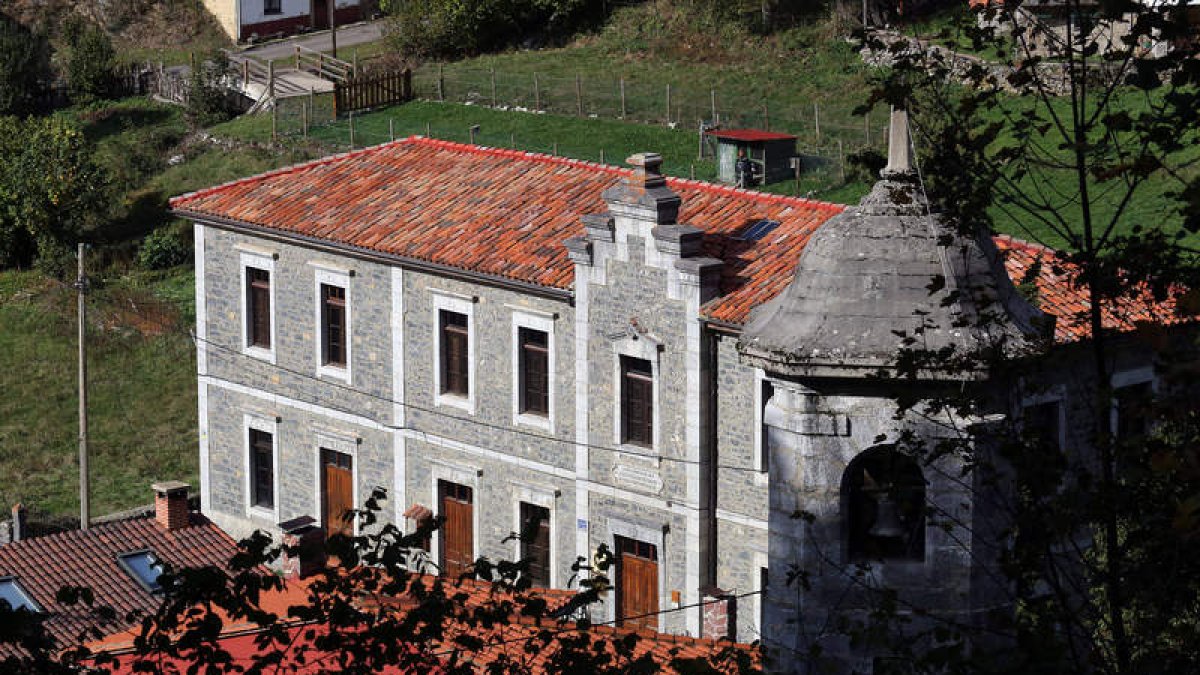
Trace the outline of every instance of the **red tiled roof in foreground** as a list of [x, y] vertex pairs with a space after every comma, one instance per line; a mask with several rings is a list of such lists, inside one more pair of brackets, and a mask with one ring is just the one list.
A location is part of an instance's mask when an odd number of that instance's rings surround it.
[[[130, 623], [121, 623], [129, 612], [151, 613], [159, 606], [160, 598], [146, 590], [118, 563], [117, 555], [150, 549], [158, 559], [176, 568], [216, 565], [223, 568], [237, 550], [236, 542], [202, 515], [191, 513], [190, 527], [169, 531], [150, 516], [92, 526], [86, 531], [77, 530], [14, 542], [0, 547], [0, 576], [15, 576], [48, 617], [45, 625], [61, 645], [76, 645], [79, 634], [96, 623], [90, 611], [84, 604], [62, 605], [55, 600], [58, 592], [63, 586], [82, 586], [92, 589], [96, 607], [109, 606], [117, 612], [118, 624], [111, 626], [113, 632], [126, 629]], [[0, 655], [4, 655], [6, 647], [0, 645]]]
[[[468, 662], [479, 672], [504, 659], [514, 659], [536, 672], [550, 672], [549, 660], [554, 649], [528, 650], [525, 645], [544, 631], [558, 631], [565, 637], [575, 635], [582, 629], [571, 623], [539, 622], [515, 612], [508, 623], [486, 629], [481, 626], [448, 626], [443, 640], [437, 644], [423, 645], [432, 655], [449, 659], [456, 645], [454, 638], [461, 633], [471, 634], [485, 645], [477, 651], [463, 650], [454, 655], [458, 663]], [[636, 659], [647, 653], [669, 673], [667, 666], [673, 659], [703, 659], [731, 647], [743, 652], [755, 663], [759, 663], [760, 652], [748, 645], [603, 626], [587, 627], [595, 637], [609, 641], [637, 632], [637, 642], [631, 657]], [[328, 628], [318, 624], [299, 624], [286, 629], [292, 644], [280, 667], [280, 672], [303, 674], [336, 671], [345, 655], [316, 645], [318, 638], [328, 633]], [[248, 624], [226, 625], [220, 645], [231, 654], [234, 666], [248, 667], [262, 650], [256, 643], [257, 631], [247, 630]], [[307, 604], [310, 580], [288, 582], [282, 591], [266, 594], [260, 604], [261, 608], [282, 617], [287, 615], [287, 606]], [[447, 594], [465, 593], [464, 605], [469, 608], [482, 606], [489, 601], [503, 601], [510, 597], [487, 582], [463, 579], [447, 589]], [[114, 675], [133, 673], [136, 656], [126, 653], [136, 631], [89, 645], [94, 652], [108, 652], [116, 656], [117, 664], [112, 669]], [[418, 605], [411, 596], [401, 598], [363, 599], [362, 604], [407, 611]], [[565, 605], [576, 593], [572, 591], [549, 589], [539, 592], [550, 610]], [[161, 667], [175, 666], [182, 673], [191, 662], [184, 658], [158, 662]], [[381, 673], [396, 674], [407, 672], [397, 667], [385, 669]], [[427, 588], [434, 577], [425, 577]]]
[[[170, 204], [182, 216], [231, 221], [561, 290], [572, 287], [573, 269], [563, 241], [583, 233], [580, 216], [607, 210], [600, 193], [631, 172], [627, 169], [547, 155], [412, 137], [399, 141], [270, 172], [174, 198]], [[668, 178], [668, 186], [683, 199], [679, 221], [705, 230], [704, 254], [723, 260], [721, 294], [700, 309], [705, 319], [735, 327], [745, 323], [752, 308], [774, 298], [790, 283], [802, 251], [815, 230], [845, 206], [745, 190], [693, 180]], [[1086, 306], [1087, 295], [1045, 263], [1038, 281], [1041, 309], [1058, 316], [1057, 338], [1062, 342], [1086, 338], [1091, 332], [1074, 314]], [[1007, 269], [1018, 282], [1035, 259], [1051, 260], [1051, 250], [1001, 235], [996, 244], [1008, 252]], [[1106, 326], [1123, 330], [1163, 309], [1146, 300], [1107, 317]], [[764, 217], [781, 224], [759, 241], [741, 241], [733, 237]]]

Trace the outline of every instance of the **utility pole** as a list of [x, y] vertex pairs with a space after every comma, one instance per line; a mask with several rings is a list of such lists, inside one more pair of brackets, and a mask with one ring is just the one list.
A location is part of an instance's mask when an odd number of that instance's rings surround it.
[[87, 530], [90, 522], [90, 502], [88, 453], [87, 436], [87, 403], [86, 399], [87, 387], [86, 354], [86, 312], [85, 297], [88, 287], [84, 261], [85, 244], [78, 243], [78, 274], [76, 283], [78, 308], [78, 381], [79, 393], [78, 404], [79, 426], [80, 512], [80, 525], [82, 530]]
[[335, 58], [337, 58], [336, 25], [336, 19], [335, 10], [336, 0], [328, 0], [327, 4], [330, 29], [331, 47], [331, 55]]

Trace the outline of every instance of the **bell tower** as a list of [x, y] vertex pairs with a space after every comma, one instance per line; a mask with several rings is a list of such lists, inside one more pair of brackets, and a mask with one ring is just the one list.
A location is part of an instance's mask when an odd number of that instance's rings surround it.
[[[895, 591], [901, 614], [918, 607], [960, 621], [975, 621], [995, 600], [983, 552], [975, 549], [991, 520], [974, 507], [970, 478], [963, 482], [960, 460], [954, 454], [930, 462], [920, 451], [981, 420], [948, 420], [922, 413], [921, 401], [967, 388], [996, 386], [991, 372], [973, 356], [1008, 358], [1039, 345], [1049, 321], [1015, 292], [989, 235], [957, 232], [933, 213], [913, 166], [906, 111], [892, 111], [888, 164], [870, 193], [860, 203], [826, 222], [803, 250], [792, 282], [778, 297], [754, 310], [738, 345], [743, 362], [764, 369], [774, 388], [764, 413], [769, 451], [769, 585], [765, 596], [763, 636], [772, 672], [871, 672], [876, 659], [889, 657], [886, 645], [855, 644], [832, 628], [840, 618], [864, 620], [884, 589]], [[794, 571], [805, 581], [785, 583]], [[901, 407], [899, 400], [919, 402], [914, 408]]]

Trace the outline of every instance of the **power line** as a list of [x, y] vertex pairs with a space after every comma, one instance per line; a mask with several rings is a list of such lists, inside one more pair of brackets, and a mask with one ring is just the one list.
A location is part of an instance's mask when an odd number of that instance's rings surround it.
[[[676, 607], [635, 615], [618, 617], [608, 621], [596, 622], [590, 622], [585, 626], [576, 625], [550, 631], [552, 636], [570, 632], [586, 631], [593, 627], [616, 625], [622, 622], [660, 616], [675, 612], [702, 607], [720, 602], [747, 597], [764, 593], [763, 589], [719, 598], [714, 598]], [[533, 635], [490, 642], [482, 645], [477, 649], [469, 650], [461, 648], [453, 648], [430, 654], [436, 657], [464, 651], [475, 653], [486, 650], [490, 648], [518, 642], [526, 642], [533, 639], [544, 637], [543, 633], [535, 632]]]
[[[426, 407], [394, 399], [327, 379], [321, 379], [311, 374], [259, 359], [223, 344], [201, 337], [193, 332], [183, 330], [164, 321], [148, 320], [167, 330], [176, 330], [196, 342], [205, 344], [226, 353], [309, 380], [392, 405], [401, 405], [406, 408], [458, 422], [463, 422], [485, 428], [530, 437], [538, 440], [608, 452], [628, 456], [687, 465], [702, 466], [700, 461], [657, 454], [640, 452], [626, 448], [621, 448], [589, 442], [580, 442], [548, 435], [524, 429], [487, 422], [478, 418], [453, 415], [441, 410]], [[716, 464], [715, 469], [760, 474], [765, 473], [764, 469], [736, 465]], [[377, 425], [393, 431], [411, 431], [429, 434], [429, 431], [408, 426], [398, 426], [374, 420]], [[347, 414], [361, 416], [361, 413], [338, 407], [322, 401], [322, 406]], [[111, 305], [118, 305], [115, 301], [105, 299]]]
[[[392, 405], [400, 405], [413, 410], [490, 429], [526, 436], [540, 440], [643, 458], [698, 466], [703, 464], [696, 460], [639, 452], [633, 450], [588, 442], [584, 443], [490, 422], [471, 417], [465, 417], [449, 414], [443, 411], [400, 401], [327, 379], [321, 379], [311, 374], [259, 359], [234, 348], [191, 334], [192, 339], [226, 353], [299, 377]], [[377, 424], [391, 430], [430, 433], [426, 430], [407, 426], [398, 426], [374, 420]], [[717, 464], [718, 469], [756, 473], [764, 473], [760, 468]], [[361, 414], [322, 402], [321, 405], [343, 413], [357, 415]]]

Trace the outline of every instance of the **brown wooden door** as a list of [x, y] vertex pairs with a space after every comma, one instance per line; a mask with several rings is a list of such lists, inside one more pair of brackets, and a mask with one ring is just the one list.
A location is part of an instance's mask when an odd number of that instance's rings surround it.
[[659, 609], [658, 592], [658, 567], [656, 546], [635, 540], [618, 537], [616, 543], [618, 556], [617, 603], [616, 613], [619, 625], [636, 628], [658, 629], [657, 613]]
[[346, 515], [354, 508], [352, 459], [350, 455], [322, 448], [320, 452], [320, 458], [322, 486], [322, 524], [328, 537], [339, 533], [353, 537], [353, 520]]
[[440, 534], [440, 555], [442, 574], [455, 578], [470, 571], [474, 562], [473, 531], [473, 504], [471, 488], [447, 481], [439, 481], [441, 515], [445, 518]]
[[321, 30], [329, 28], [329, 3], [335, 0], [312, 0], [312, 10], [313, 28], [317, 30]]

